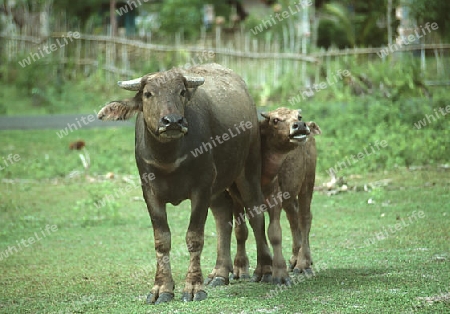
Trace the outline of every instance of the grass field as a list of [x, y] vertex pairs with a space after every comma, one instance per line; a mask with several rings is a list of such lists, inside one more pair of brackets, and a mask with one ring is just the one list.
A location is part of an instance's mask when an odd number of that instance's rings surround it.
[[[0, 313], [450, 313], [450, 178], [448, 170], [431, 166], [413, 171], [399, 168], [394, 171], [364, 174], [347, 178], [348, 184], [358, 186], [384, 179], [392, 179], [388, 185], [368, 192], [350, 192], [329, 196], [322, 192], [315, 192], [312, 208], [314, 216], [311, 234], [311, 242], [316, 278], [298, 281], [294, 286], [281, 290], [272, 285], [239, 281], [222, 288], [208, 289], [208, 299], [202, 302], [181, 303], [180, 298], [188, 263], [188, 255], [184, 240], [189, 214], [189, 201], [168, 208], [169, 223], [172, 230], [172, 268], [176, 285], [176, 299], [169, 304], [154, 306], [145, 304], [145, 299], [152, 286], [156, 263], [150, 221], [140, 190], [123, 180], [124, 175], [133, 174], [137, 182], [137, 173], [133, 153], [133, 128], [80, 130], [57, 142], [55, 131], [1, 132], [0, 163], [5, 169], [0, 170], [0, 273]], [[215, 264], [215, 229], [211, 215], [207, 219], [202, 265], [204, 277]], [[88, 149], [92, 164], [89, 171], [90, 178], [68, 174], [84, 170], [76, 152], [68, 150], [68, 143], [78, 138], [89, 139]], [[287, 221], [283, 220], [283, 248], [285, 259], [290, 256], [290, 236]], [[121, 189], [128, 191], [98, 209], [96, 203], [105, 196]], [[248, 248], [251, 266], [255, 267], [256, 255], [252, 236]], [[6, 165], [4, 158], [11, 153], [19, 154], [20, 161]], [[329, 180], [323, 168], [319, 173], [317, 186]], [[110, 171], [116, 174], [114, 179], [104, 181], [98, 177]]]

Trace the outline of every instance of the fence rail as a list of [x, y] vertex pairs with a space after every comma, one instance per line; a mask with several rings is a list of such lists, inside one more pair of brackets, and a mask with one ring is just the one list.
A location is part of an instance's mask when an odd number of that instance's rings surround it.
[[[389, 50], [393, 47], [367, 48], [352, 48], [352, 49], [320, 51], [304, 54], [288, 51], [275, 40], [263, 43], [246, 37], [234, 41], [209, 40], [202, 40], [199, 44], [194, 46], [175, 41], [174, 45], [166, 45], [151, 43], [119, 37], [99, 36], [84, 34], [79, 34], [79, 38], [69, 42], [52, 53], [52, 59], [61, 64], [74, 64], [81, 70], [87, 73], [96, 69], [101, 69], [111, 73], [128, 76], [141, 75], [143, 71], [152, 67], [162, 71], [169, 66], [181, 66], [198, 61], [198, 56], [207, 52], [214, 56], [207, 59], [203, 58], [197, 63], [218, 62], [238, 71], [246, 81], [251, 82], [254, 88], [263, 88], [268, 84], [275, 85], [278, 80], [283, 79], [284, 74], [291, 71], [297, 71], [300, 85], [306, 86], [319, 79], [320, 66], [324, 68], [327, 74], [332, 73], [342, 65], [347, 66], [347, 56], [356, 55], [369, 59], [381, 57], [380, 50], [398, 53], [412, 51], [420, 51], [422, 69], [426, 69], [427, 63], [432, 62], [424, 56], [431, 51], [436, 60], [437, 76], [441, 75], [446, 71], [442, 65], [445, 56], [448, 60], [450, 44], [425, 44], [404, 46]], [[8, 60], [17, 60], [17, 54], [34, 62], [38, 51], [43, 59], [47, 56], [42, 53], [43, 47], [51, 45], [68, 38], [69, 33], [54, 33], [46, 37], [0, 35], [2, 50]]]

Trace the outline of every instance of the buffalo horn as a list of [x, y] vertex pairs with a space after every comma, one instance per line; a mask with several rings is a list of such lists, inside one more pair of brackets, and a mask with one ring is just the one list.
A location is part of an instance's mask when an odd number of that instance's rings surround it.
[[121, 88], [132, 91], [137, 91], [140, 89], [141, 85], [141, 78], [142, 77], [131, 80], [125, 81], [118, 81], [118, 83], [117, 83]]
[[195, 77], [185, 76], [186, 83], [186, 87], [189, 88], [194, 88], [199, 86], [203, 84], [204, 84], [205, 79], [202, 77]]

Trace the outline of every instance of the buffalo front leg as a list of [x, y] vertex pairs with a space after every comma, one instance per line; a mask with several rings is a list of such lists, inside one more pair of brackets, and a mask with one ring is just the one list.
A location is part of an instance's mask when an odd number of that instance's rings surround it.
[[171, 235], [167, 220], [166, 209], [165, 204], [156, 200], [150, 191], [144, 189], [144, 198], [146, 201], [152, 224], [154, 232], [154, 243], [156, 254], [156, 260], [157, 264], [154, 285], [150, 293], [147, 298], [147, 302], [151, 304], [156, 304], [168, 302], [172, 300], [174, 296], [174, 282], [172, 277], [170, 261]]
[[200, 260], [204, 242], [204, 229], [211, 197], [210, 186], [209, 189], [194, 191], [191, 196], [191, 215], [188, 230], [186, 234], [186, 242], [190, 256], [190, 262], [185, 281], [185, 285], [182, 296], [182, 301], [200, 301], [206, 299], [207, 295], [204, 289], [204, 286]]
[[230, 247], [232, 226], [232, 220], [233, 218], [232, 213], [233, 201], [227, 191], [225, 191], [212, 198], [211, 205], [211, 210], [214, 216], [216, 226], [217, 238], [217, 255], [216, 264], [213, 270], [205, 281], [205, 283], [213, 287], [229, 284], [229, 274], [232, 270]]

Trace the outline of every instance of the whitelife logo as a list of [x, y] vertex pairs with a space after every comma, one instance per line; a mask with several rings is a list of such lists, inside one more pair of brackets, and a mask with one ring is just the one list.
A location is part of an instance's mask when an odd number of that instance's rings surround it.
[[228, 129], [228, 133], [225, 133], [220, 136], [216, 134], [216, 138], [210, 137], [211, 141], [206, 142], [202, 142], [202, 146], [198, 147], [200, 148], [196, 148], [190, 153], [195, 157], [196, 157], [208, 151], [213, 149], [213, 145], [216, 148], [218, 144], [222, 144], [230, 139], [235, 137], [240, 134], [241, 134], [241, 129], [243, 133], [244, 132], [249, 129], [253, 127], [252, 122], [248, 121], [247, 122], [241, 121], [239, 125], [234, 124], [235, 129], [236, 133], [233, 132], [231, 128]]
[[76, 32], [68, 32], [67, 37], [63, 35], [63, 37], [60, 42], [60, 38], [57, 38], [56, 41], [57, 44], [44, 45], [42, 48], [38, 48], [38, 52], [31, 52], [27, 58], [22, 60], [18, 62], [22, 68], [23, 68], [31, 64], [31, 63], [39, 60], [47, 55], [48, 55], [67, 45], [75, 39], [80, 39], [80, 33]]

